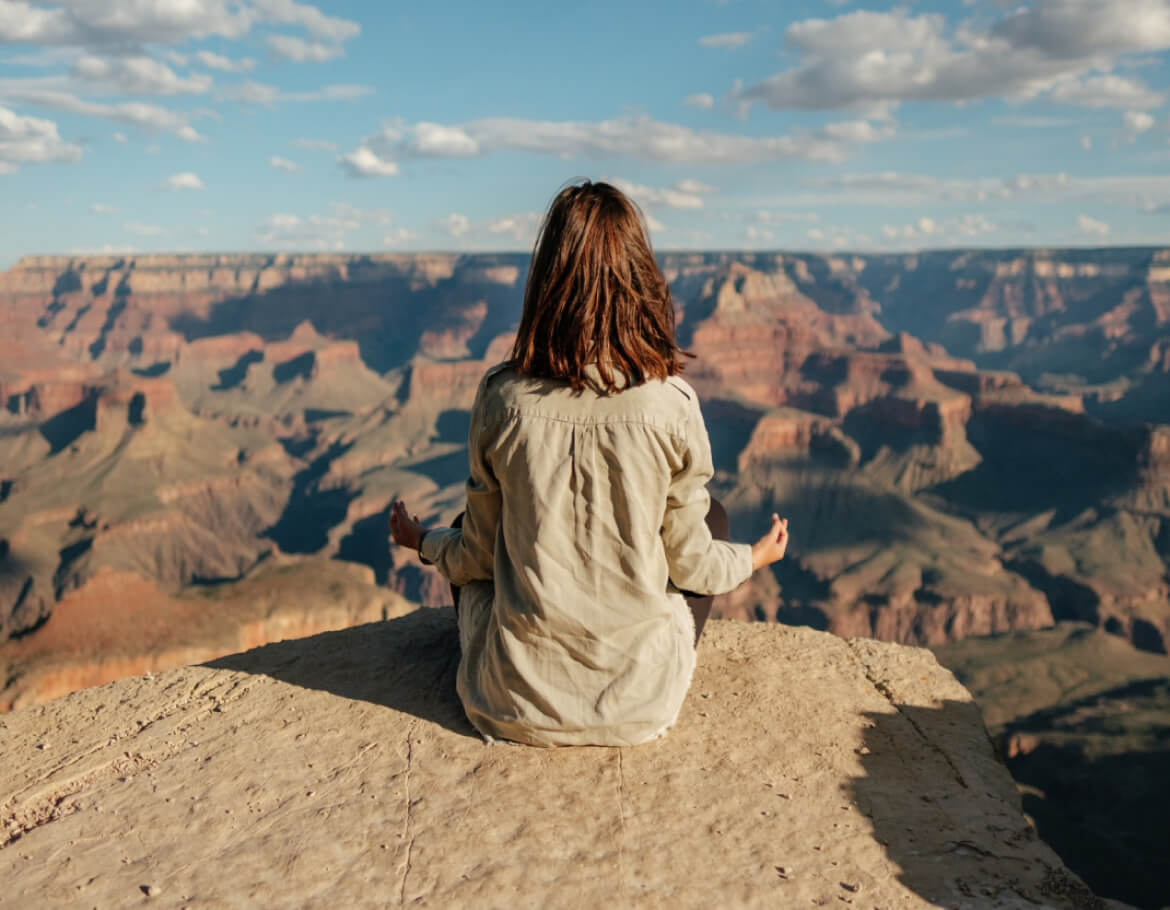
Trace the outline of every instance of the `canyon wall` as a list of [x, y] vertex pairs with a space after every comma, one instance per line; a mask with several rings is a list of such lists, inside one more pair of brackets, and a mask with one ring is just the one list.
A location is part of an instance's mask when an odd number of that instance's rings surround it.
[[[734, 539], [754, 540], [774, 509], [790, 517], [792, 541], [787, 559], [716, 603], [722, 615], [805, 624], [842, 633], [932, 646], [976, 634], [1042, 628], [1062, 619], [1086, 620], [1149, 651], [1166, 652], [1170, 625], [1170, 250], [941, 251], [911, 255], [821, 256], [778, 253], [666, 253], [659, 257], [675, 298], [679, 339], [691, 353], [685, 374], [701, 394], [717, 469], [711, 487], [730, 511]], [[110, 609], [109, 578], [150, 586], [149, 602], [197, 597], [215, 603], [274, 564], [364, 563], [376, 584], [414, 602], [439, 606], [450, 596], [435, 572], [386, 542], [389, 503], [401, 497], [429, 523], [448, 523], [462, 507], [468, 409], [483, 370], [509, 355], [528, 259], [520, 255], [223, 255], [26, 258], [0, 277], [0, 637], [0, 657], [26, 676], [49, 660], [52, 618], [63, 605], [97, 629]], [[139, 632], [134, 624], [121, 627], [124, 657], [183, 647]], [[230, 611], [217, 611], [225, 641], [236, 639]]]

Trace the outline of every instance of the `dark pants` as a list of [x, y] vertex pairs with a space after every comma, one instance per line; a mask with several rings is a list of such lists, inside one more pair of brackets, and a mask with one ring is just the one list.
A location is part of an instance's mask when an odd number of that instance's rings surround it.
[[[696, 634], [695, 643], [697, 645], [712, 607], [713, 596], [704, 596], [686, 591], [682, 591], [693, 614]], [[706, 522], [713, 538], [720, 540], [729, 540], [729, 521], [726, 511], [720, 502], [712, 496]], [[460, 587], [452, 584], [451, 589], [456, 614], [458, 616]], [[462, 525], [464, 512], [460, 512], [450, 526], [459, 529]]]

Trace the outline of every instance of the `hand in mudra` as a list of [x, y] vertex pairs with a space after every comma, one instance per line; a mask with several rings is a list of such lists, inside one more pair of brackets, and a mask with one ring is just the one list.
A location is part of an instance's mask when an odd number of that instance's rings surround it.
[[401, 500], [397, 500], [392, 503], [389, 520], [391, 538], [396, 544], [418, 550], [422, 535], [425, 530], [417, 515], [411, 516]]
[[759, 569], [771, 564], [784, 557], [789, 537], [788, 532], [788, 520], [779, 518], [778, 514], [773, 513], [771, 527], [767, 533], [752, 545], [753, 569]]

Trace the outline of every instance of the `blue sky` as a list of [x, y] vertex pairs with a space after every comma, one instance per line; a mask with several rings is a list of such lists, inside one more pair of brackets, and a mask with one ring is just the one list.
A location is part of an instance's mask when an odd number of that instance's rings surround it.
[[959, 246], [1047, 246], [1166, 243], [1170, 234], [1170, 0], [963, 0], [886, 5], [843, 0], [567, 4], [436, 2], [402, 11], [377, 2], [302, 3], [297, 0], [0, 0], [0, 268], [30, 253], [264, 250], [529, 250], [542, 211], [562, 183], [579, 176], [613, 180], [643, 205], [657, 249], [899, 250]]

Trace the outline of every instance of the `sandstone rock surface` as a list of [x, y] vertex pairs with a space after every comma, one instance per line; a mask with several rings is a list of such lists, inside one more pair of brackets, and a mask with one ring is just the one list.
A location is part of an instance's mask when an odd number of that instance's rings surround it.
[[450, 610], [422, 610], [390, 621], [270, 645], [203, 665], [123, 681], [0, 717], [0, 906], [443, 906], [617, 906], [1096, 907], [1103, 906], [1035, 835], [967, 692], [926, 651], [771, 625], [713, 622], [702, 641], [698, 671], [679, 722], [666, 738], [640, 747], [545, 750], [482, 743], [465, 721], [452, 689], [457, 643]]

